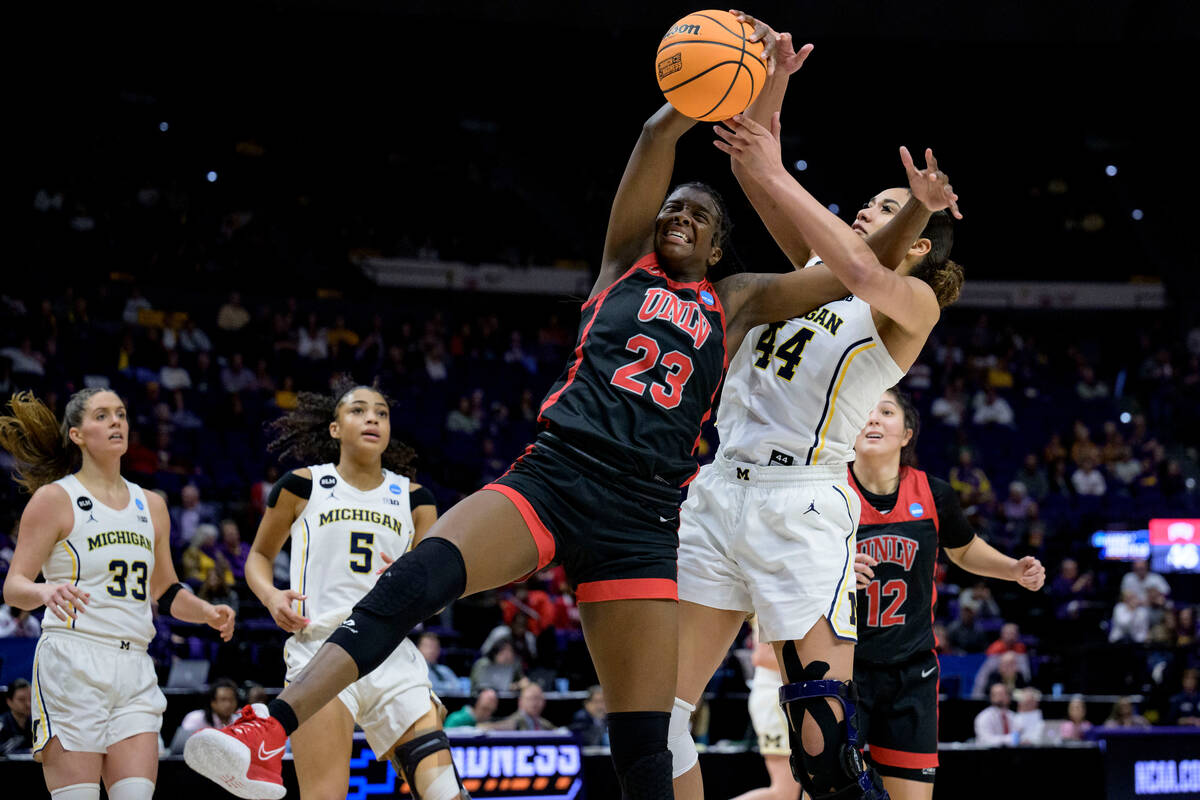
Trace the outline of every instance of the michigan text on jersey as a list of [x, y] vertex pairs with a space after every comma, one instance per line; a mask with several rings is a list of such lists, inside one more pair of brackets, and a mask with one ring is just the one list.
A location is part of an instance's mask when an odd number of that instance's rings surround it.
[[404, 526], [402, 521], [388, 514], [366, 509], [338, 508], [320, 514], [318, 520], [318, 527], [338, 522], [367, 522], [388, 528], [397, 533], [401, 533]]
[[87, 537], [88, 552], [92, 551], [105, 546], [117, 544], [129, 544], [142, 547], [153, 553], [153, 543], [149, 538], [139, 533], [128, 531], [110, 531]]

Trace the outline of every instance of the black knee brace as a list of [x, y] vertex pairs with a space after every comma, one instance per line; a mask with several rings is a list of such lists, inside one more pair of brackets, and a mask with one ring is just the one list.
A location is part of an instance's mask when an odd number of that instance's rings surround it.
[[614, 712], [607, 715], [611, 757], [626, 800], [673, 800], [671, 755], [667, 747], [667, 739], [670, 714], [666, 712]]
[[[421, 761], [440, 750], [450, 751], [449, 740], [444, 730], [437, 730], [417, 737], [393, 749], [390, 760], [400, 777], [407, 782], [411, 794], [414, 800], [423, 800], [416, 783], [416, 770]], [[453, 771], [454, 780], [457, 781], [459, 797], [469, 800], [470, 796], [463, 785], [452, 759], [448, 769]]]
[[359, 678], [376, 668], [388, 657], [415, 626], [435, 614], [463, 593], [466, 581], [465, 563], [457, 546], [443, 538], [428, 538], [388, 567], [371, 590], [357, 604], [352, 615], [330, 635], [328, 640], [344, 649], [357, 664]]
[[[793, 775], [813, 800], [888, 800], [889, 796], [882, 786], [882, 781], [874, 770], [865, 764], [857, 743], [856, 713], [857, 691], [852, 681], [822, 680], [829, 669], [828, 663], [815, 661], [802, 668], [793, 643], [784, 645], [784, 662], [788, 677], [798, 676], [799, 681], [786, 684], [779, 690], [780, 704], [789, 722], [792, 753], [790, 759]], [[807, 712], [819, 728], [824, 743], [820, 753], [811, 756], [804, 748], [801, 733], [803, 718]], [[826, 700], [831, 696], [842, 704], [843, 720], [838, 720]]]

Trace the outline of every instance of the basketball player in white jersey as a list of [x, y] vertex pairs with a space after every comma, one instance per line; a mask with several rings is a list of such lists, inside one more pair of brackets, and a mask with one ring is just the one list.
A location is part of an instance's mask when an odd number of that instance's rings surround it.
[[[33, 494], [21, 516], [19, 541], [3, 589], [6, 604], [29, 611], [45, 604], [47, 610], [35, 655], [32, 689], [34, 752], [53, 800], [99, 800], [101, 779], [111, 800], [151, 800], [157, 775], [159, 731], [166, 706], [147, 647], [154, 634], [151, 605], [181, 621], [209, 624], [228, 642], [235, 626], [232, 608], [203, 601], [177, 581], [169, 549], [170, 519], [163, 499], [120, 477], [120, 458], [127, 450], [129, 426], [123, 401], [112, 391], [86, 388], [70, 397], [61, 427], [53, 412], [28, 392], [11, 397], [11, 416], [0, 417], [0, 443], [17, 461], [16, 481]], [[46, 582], [34, 582], [41, 571]]]
[[[855, 439], [879, 395], [908, 371], [945, 306], [956, 298], [962, 274], [948, 259], [952, 233], [946, 207], [956, 211], [956, 196], [927, 150], [928, 169], [918, 170], [902, 148], [910, 189], [887, 190], [869, 201], [852, 228], [840, 223], [783, 171], [777, 139], [750, 118], [739, 115], [718, 131], [717, 147], [732, 156], [734, 173], [774, 238], [796, 267], [804, 264], [812, 248], [847, 287], [851, 295], [798, 318], [752, 329], [731, 361], [716, 419], [720, 438], [716, 460], [701, 470], [682, 509], [679, 534], [680, 652], [676, 702], [669, 735], [677, 799], [704, 797], [695, 747], [687, 733], [687, 719], [749, 611], [757, 612], [761, 640], [773, 645], [785, 682], [779, 696], [791, 726], [792, 772], [812, 798], [886, 799], [879, 776], [863, 765], [853, 725], [853, 656], [856, 637], [854, 555], [859, 503], [846, 478]], [[879, 258], [864, 239], [902, 211], [928, 221], [920, 237], [909, 238], [906, 250]], [[778, 124], [778, 110], [789, 73], [804, 59], [790, 56], [790, 39], [778, 36], [776, 66], [752, 112]]]
[[[381, 569], [404, 554], [435, 522], [437, 515], [432, 492], [410, 481], [414, 451], [391, 438], [388, 402], [378, 390], [346, 383], [329, 396], [302, 393], [299, 407], [273, 424], [278, 436], [269, 447], [286, 460], [310, 464], [285, 475], [270, 491], [266, 511], [246, 563], [246, 581], [282, 629], [293, 633], [285, 649], [288, 681], [294, 680], [332, 631], [348, 619], [355, 604], [373, 586]], [[383, 665], [349, 686], [292, 734], [292, 749], [302, 800], [325, 800], [346, 796], [354, 725], [360, 724], [377, 759], [390, 758], [417, 800], [453, 800], [462, 794], [441, 722], [441, 705], [431, 689], [426, 661], [409, 638], [404, 640]], [[190, 738], [185, 751], [186, 759], [221, 758], [228, 748], [246, 748], [224, 732], [210, 731]], [[272, 564], [289, 535], [292, 540], [290, 589], [275, 588]], [[245, 796], [283, 797], [283, 786], [259, 779]], [[284, 741], [272, 746], [282, 756]], [[243, 712], [243, 718], [253, 721], [254, 714]]]

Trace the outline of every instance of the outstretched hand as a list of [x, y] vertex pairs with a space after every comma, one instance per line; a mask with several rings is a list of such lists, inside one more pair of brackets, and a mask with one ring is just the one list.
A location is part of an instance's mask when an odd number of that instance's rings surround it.
[[790, 75], [798, 71], [814, 48], [813, 44], [805, 44], [797, 53], [790, 33], [778, 33], [764, 22], [741, 11], [730, 8], [729, 12], [739, 21], [752, 26], [754, 30], [746, 40], [750, 42], [763, 42], [764, 48], [760, 58], [765, 62], [768, 76], [773, 75], [777, 68], [785, 75]]
[[937, 161], [931, 148], [926, 148], [925, 154], [926, 166], [923, 170], [917, 168], [910, 153], [906, 147], [900, 146], [901, 159], [907, 173], [912, 194], [932, 212], [948, 209], [956, 219], [963, 219], [957, 205], [958, 195], [954, 193], [947, 174], [939, 170]]
[[724, 122], [725, 127], [718, 125], [713, 127], [718, 138], [713, 144], [720, 150], [730, 155], [732, 160], [753, 174], [764, 175], [775, 169], [782, 168], [780, 137], [781, 126], [779, 111], [772, 115], [770, 131], [746, 115], [739, 114]]

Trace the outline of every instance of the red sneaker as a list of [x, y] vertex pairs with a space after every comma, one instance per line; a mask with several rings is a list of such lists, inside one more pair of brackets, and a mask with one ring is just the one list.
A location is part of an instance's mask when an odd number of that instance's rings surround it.
[[281, 774], [282, 757], [287, 745], [287, 735], [279, 722], [271, 717], [263, 704], [246, 705], [240, 712], [240, 720], [222, 729], [204, 729], [191, 736], [185, 744], [184, 758], [189, 767], [244, 800], [280, 800], [286, 793]]

